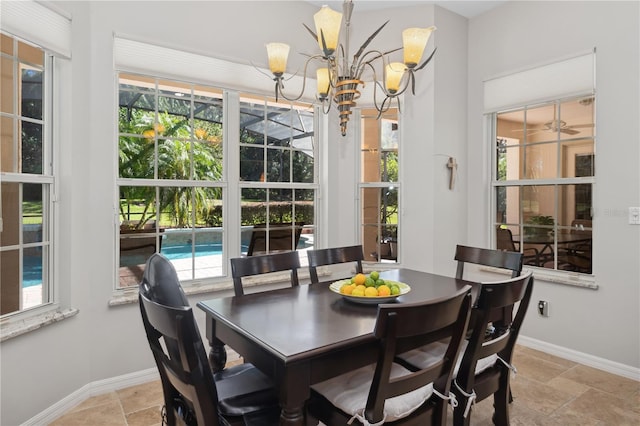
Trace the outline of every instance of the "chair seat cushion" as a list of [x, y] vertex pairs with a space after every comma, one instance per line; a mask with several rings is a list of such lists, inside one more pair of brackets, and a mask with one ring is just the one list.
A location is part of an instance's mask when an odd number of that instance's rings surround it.
[[[447, 343], [438, 341], [418, 348], [399, 355], [399, 358], [418, 368], [425, 368], [442, 359], [448, 347]], [[493, 354], [479, 360], [476, 365], [475, 374], [477, 375], [493, 366], [497, 360], [497, 355]], [[464, 340], [455, 367], [453, 377], [457, 377], [464, 353], [469, 342]]]
[[[338, 408], [349, 415], [362, 414], [366, 404], [375, 369], [375, 364], [373, 364], [317, 384], [311, 387]], [[387, 399], [384, 408], [385, 421], [389, 422], [406, 417], [422, 405], [433, 394], [433, 385], [429, 384], [406, 394]], [[411, 372], [398, 364], [393, 364], [391, 374], [392, 379]]]
[[224, 369], [214, 374], [218, 396], [220, 412], [224, 415], [231, 416], [242, 416], [254, 412], [278, 406], [278, 398], [273, 384], [271, 380], [250, 363], [245, 363]]

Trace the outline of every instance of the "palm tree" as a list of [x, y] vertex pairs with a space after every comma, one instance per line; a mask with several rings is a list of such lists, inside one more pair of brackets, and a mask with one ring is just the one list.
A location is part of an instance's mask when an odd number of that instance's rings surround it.
[[[222, 149], [220, 142], [221, 124], [197, 120], [193, 120], [193, 125], [189, 118], [165, 113], [159, 114], [156, 121], [154, 112], [142, 110], [127, 110], [121, 107], [120, 116], [119, 169], [121, 178], [143, 179], [153, 179], [156, 174], [158, 179], [175, 180], [200, 180], [204, 181], [219, 180], [222, 175]], [[172, 226], [179, 227], [195, 226], [194, 220], [206, 216], [211, 200], [220, 199], [220, 188], [190, 187], [161, 187], [158, 192], [158, 202], [156, 206], [156, 188], [147, 186], [122, 186], [121, 193], [120, 214], [127, 218], [131, 206], [135, 204], [143, 208], [135, 227], [139, 229], [146, 223], [157, 216], [156, 210], [170, 215]]]

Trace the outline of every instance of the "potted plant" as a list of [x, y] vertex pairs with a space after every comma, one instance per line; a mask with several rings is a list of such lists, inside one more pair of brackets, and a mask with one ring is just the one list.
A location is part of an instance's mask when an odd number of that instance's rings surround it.
[[[530, 217], [525, 223], [524, 231], [525, 235], [531, 236], [536, 235], [546, 235], [553, 232], [554, 220], [553, 216], [543, 215], [536, 215]], [[535, 225], [533, 226], [525, 226], [527, 225]]]

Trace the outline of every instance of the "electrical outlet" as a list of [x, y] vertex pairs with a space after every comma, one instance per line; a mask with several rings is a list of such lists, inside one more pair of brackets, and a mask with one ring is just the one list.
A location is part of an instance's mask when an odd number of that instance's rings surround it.
[[549, 315], [549, 303], [546, 301], [540, 300], [538, 303], [538, 310], [540, 315], [544, 317], [548, 317]]
[[629, 224], [638, 225], [640, 225], [640, 207], [629, 207]]

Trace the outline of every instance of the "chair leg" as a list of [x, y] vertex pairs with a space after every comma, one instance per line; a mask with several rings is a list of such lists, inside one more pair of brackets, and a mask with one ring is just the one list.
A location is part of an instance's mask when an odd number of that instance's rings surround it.
[[469, 411], [465, 419], [464, 414], [468, 398], [463, 396], [458, 398], [458, 406], [454, 408], [453, 413], [453, 426], [470, 426], [470, 420], [472, 413], [472, 407]]
[[509, 426], [509, 405], [511, 397], [511, 392], [509, 380], [509, 372], [506, 372], [501, 378], [500, 388], [494, 394], [494, 408], [493, 423], [497, 426]]

